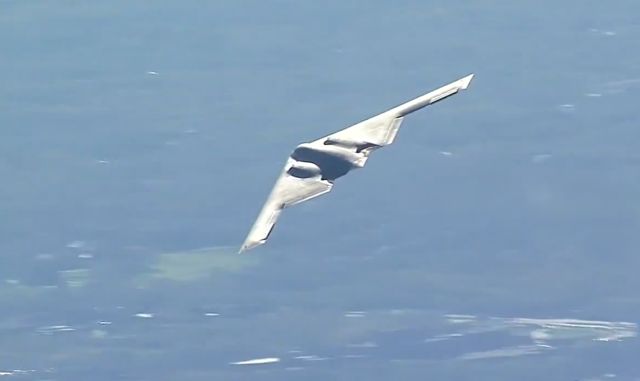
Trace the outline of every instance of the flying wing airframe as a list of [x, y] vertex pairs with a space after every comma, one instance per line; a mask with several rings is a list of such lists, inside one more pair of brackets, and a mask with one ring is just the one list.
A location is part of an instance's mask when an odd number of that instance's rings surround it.
[[264, 205], [241, 247], [239, 252], [245, 251], [265, 243], [269, 237], [280, 215], [285, 208], [314, 198], [331, 191], [336, 179], [345, 175], [351, 170], [364, 167], [372, 152], [393, 142], [405, 117], [409, 114], [451, 96], [468, 87], [473, 77], [472, 74], [437, 89], [349, 127], [316, 140], [298, 145], [288, 158], [284, 167]]

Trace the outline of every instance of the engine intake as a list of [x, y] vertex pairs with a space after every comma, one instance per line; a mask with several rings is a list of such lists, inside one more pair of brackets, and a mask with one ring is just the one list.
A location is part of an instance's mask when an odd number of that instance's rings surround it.
[[297, 161], [286, 171], [290, 175], [299, 178], [309, 178], [316, 177], [321, 175], [321, 171], [320, 167], [315, 164], [308, 162], [301, 161]]
[[371, 148], [381, 147], [377, 144], [364, 141], [355, 141], [333, 138], [328, 138], [322, 143], [325, 145], [334, 145], [347, 148], [354, 149], [358, 153], [364, 150]]

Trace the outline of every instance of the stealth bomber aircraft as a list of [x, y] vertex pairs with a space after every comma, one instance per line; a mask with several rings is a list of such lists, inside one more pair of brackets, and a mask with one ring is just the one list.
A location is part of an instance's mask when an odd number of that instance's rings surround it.
[[473, 77], [473, 74], [467, 76], [354, 125], [316, 140], [298, 145], [288, 158], [282, 171], [255, 222], [241, 247], [240, 253], [265, 243], [269, 237], [282, 211], [287, 207], [306, 201], [324, 194], [331, 190], [336, 179], [345, 175], [351, 170], [364, 167], [371, 153], [376, 150], [393, 143], [404, 117], [413, 112], [451, 96], [468, 87]]

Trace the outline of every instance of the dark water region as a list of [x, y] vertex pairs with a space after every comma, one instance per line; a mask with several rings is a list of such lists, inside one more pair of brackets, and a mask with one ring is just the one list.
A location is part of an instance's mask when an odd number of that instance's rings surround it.
[[[636, 1], [509, 1], [452, 3], [445, 1], [282, 3], [251, 2], [179, 3], [162, 0], [149, 4], [4, 1], [0, 17], [0, 179], [0, 380], [268, 380], [301, 379], [638, 380], [639, 246], [638, 112], [634, 95], [640, 88], [639, 5]], [[244, 256], [235, 253], [287, 157], [300, 142], [317, 139], [471, 72], [477, 74], [468, 91], [406, 117], [395, 144], [374, 152], [364, 168], [340, 179], [330, 194], [286, 210], [268, 244]]]

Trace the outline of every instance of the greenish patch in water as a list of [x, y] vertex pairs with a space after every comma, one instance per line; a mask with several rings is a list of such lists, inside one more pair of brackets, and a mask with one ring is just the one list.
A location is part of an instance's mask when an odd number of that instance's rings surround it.
[[193, 250], [160, 254], [155, 264], [151, 265], [151, 272], [140, 275], [135, 282], [139, 287], [147, 287], [152, 281], [165, 280], [180, 282], [189, 282], [201, 280], [209, 278], [218, 273], [237, 272], [258, 264], [258, 256], [237, 254], [236, 249], [228, 247], [210, 247]]
[[86, 286], [90, 279], [90, 269], [71, 269], [67, 270], [59, 271], [59, 275], [63, 282], [70, 288], [82, 288]]
[[5, 281], [5, 284], [0, 283], [0, 305], [12, 301], [20, 301], [24, 302], [37, 299], [43, 296], [50, 295], [52, 291], [56, 291], [57, 286], [32, 286], [23, 284], [17, 280], [9, 280], [9, 282]]

